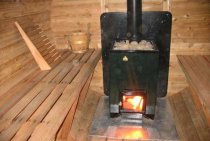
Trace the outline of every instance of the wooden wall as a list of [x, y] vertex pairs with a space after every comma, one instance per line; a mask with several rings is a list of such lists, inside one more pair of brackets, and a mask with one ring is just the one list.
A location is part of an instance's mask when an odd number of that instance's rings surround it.
[[19, 70], [24, 68], [26, 63], [28, 63], [28, 61], [32, 59], [32, 64], [33, 62], [32, 55], [30, 54], [28, 49], [21, 37], [18, 31], [14, 25], [14, 21], [16, 21], [20, 22], [22, 26], [26, 29], [30, 27], [32, 22], [33, 22], [40, 25], [47, 33], [50, 33], [49, 26], [50, 16], [50, 5], [51, 1], [49, 0], [0, 0], [0, 82], [1, 82], [12, 76], [14, 74]]
[[[127, 0], [102, 0], [105, 1], [105, 11], [110, 12], [115, 12], [117, 11], [122, 12], [122, 11], [126, 12], [127, 6]], [[143, 0], [143, 10], [146, 11], [162, 11], [163, 7], [163, 3], [162, 0]]]
[[176, 55], [198, 55], [210, 54], [210, 0], [171, 0], [170, 5], [170, 11], [172, 12], [173, 16], [172, 40], [171, 53], [170, 77], [169, 82], [169, 92], [170, 94], [178, 92], [186, 86], [187, 86], [186, 80], [184, 74], [181, 69], [178, 63]]
[[[54, 34], [55, 40], [56, 38], [57, 47], [62, 49], [65, 48], [69, 48], [69, 47], [66, 40], [64, 39], [64, 35], [69, 35], [72, 31], [76, 31], [80, 30], [85, 31], [87, 28], [87, 24], [90, 23], [91, 25], [90, 31], [92, 35], [91, 38], [91, 42], [90, 47], [95, 48], [100, 47], [100, 21], [99, 21], [101, 13], [105, 12], [120, 11], [126, 11], [126, 0], [54, 0], [52, 1], [51, 18], [51, 27]], [[144, 0], [144, 10], [161, 10], [163, 5], [162, 4], [162, 0]]]
[[[64, 38], [65, 35], [77, 30], [86, 30], [88, 22], [91, 24], [91, 32], [92, 36], [91, 47], [95, 48], [100, 47], [100, 29], [99, 18], [102, 12], [121, 11], [126, 11], [126, 0], [51, 0], [27, 0], [0, 0], [0, 50], [1, 48], [0, 57], [0, 82], [5, 76], [13, 74], [17, 70], [22, 68], [27, 60], [25, 59], [32, 57], [28, 52], [28, 50], [24, 43], [21, 39], [19, 34], [14, 26], [13, 22], [17, 20], [23, 23], [29, 23], [32, 21], [40, 24], [51, 37], [50, 27], [52, 29], [54, 38], [57, 42], [57, 46], [60, 48], [67, 48], [68, 46], [67, 42]], [[174, 93], [179, 91], [187, 85], [184, 75], [178, 64], [176, 55], [208, 54], [210, 54], [210, 0], [143, 0], [143, 10], [159, 11], [160, 10], [168, 10], [172, 12], [173, 16], [172, 42], [169, 87], [169, 93]], [[11, 68], [5, 68], [9, 66]]]
[[101, 0], [54, 0], [52, 1], [51, 20], [51, 27], [54, 34], [56, 40], [56, 44], [58, 48], [68, 48], [67, 42], [64, 39], [64, 35], [68, 35], [73, 31], [80, 31], [78, 30], [86, 31], [88, 23], [90, 23], [91, 41], [90, 46], [94, 48], [96, 47], [97, 49], [98, 44], [100, 41], [100, 35], [99, 20], [101, 12], [100, 1]]
[[[172, 43], [171, 48], [171, 62], [170, 67], [169, 90], [169, 94], [175, 93], [187, 86], [186, 80], [184, 75], [178, 63], [176, 55], [208, 54], [210, 54], [210, 0], [147, 0], [143, 0], [143, 10], [148, 11], [170, 11], [173, 15]], [[63, 37], [64, 35], [76, 30], [81, 29], [85, 30], [87, 23], [91, 22], [92, 27], [91, 30], [92, 36], [92, 40], [91, 47], [97, 47], [98, 44], [100, 44], [100, 38], [99, 17], [102, 12], [122, 11], [126, 11], [126, 0], [53, 0], [52, 4], [51, 19], [51, 26], [55, 36], [60, 45], [63, 43], [61, 47], [67, 47], [67, 44]]]

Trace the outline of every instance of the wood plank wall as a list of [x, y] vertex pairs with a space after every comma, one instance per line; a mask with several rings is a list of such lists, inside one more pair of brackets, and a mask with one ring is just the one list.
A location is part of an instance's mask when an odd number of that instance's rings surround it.
[[[171, 11], [173, 15], [172, 43], [171, 52], [170, 76], [169, 81], [169, 94], [175, 93], [181, 90], [187, 86], [186, 80], [184, 75], [181, 69], [178, 64], [176, 55], [206, 54], [210, 54], [210, 0], [147, 0], [143, 0], [143, 10], [148, 11]], [[85, 30], [87, 23], [91, 22], [92, 28], [91, 26], [92, 40], [91, 47], [98, 47], [98, 44], [100, 44], [100, 32], [99, 17], [102, 12], [122, 11], [126, 11], [126, 0], [52, 0], [51, 19], [51, 26], [58, 43], [61, 47], [66, 48], [68, 43], [64, 39], [64, 35], [76, 30], [80, 29]]]
[[[52, 28], [53, 34], [57, 42], [59, 47], [64, 48], [68, 47], [66, 40], [64, 40], [64, 35], [68, 34], [73, 31], [80, 30], [86, 30], [88, 22], [91, 24], [91, 30], [92, 38], [91, 47], [95, 48], [100, 47], [100, 31], [99, 18], [101, 13], [105, 11], [126, 11], [126, 0], [51, 0], [0, 0], [0, 46], [1, 50], [0, 55], [0, 82], [7, 76], [12, 74], [17, 70], [22, 68], [26, 59], [32, 57], [28, 54], [28, 50], [22, 41], [13, 24], [15, 20], [21, 21], [26, 23], [31, 21], [38, 22], [47, 32], [51, 37], [50, 31], [50, 27]], [[179, 91], [187, 85], [184, 75], [178, 64], [176, 55], [210, 54], [210, 0], [143, 0], [143, 10], [155, 11], [164, 10], [170, 10], [173, 15], [173, 24], [171, 56], [169, 87], [169, 93], [174, 93]], [[11, 69], [7, 69], [9, 65]]]
[[[37, 23], [38, 24], [48, 33], [50, 33], [49, 27], [50, 19], [50, 5], [51, 1], [49, 0], [0, 0], [0, 83], [10, 77], [16, 72], [21, 69], [25, 67], [25, 65], [29, 60], [33, 60], [32, 55], [30, 54], [28, 49], [21, 37], [18, 31], [14, 25], [14, 21], [17, 21], [26, 29], [31, 26], [31, 22]], [[34, 63], [33, 61], [31, 62]]]
[[199, 55], [210, 54], [210, 0], [171, 0], [170, 5], [170, 11], [172, 12], [173, 16], [172, 38], [171, 57], [170, 73], [169, 86], [169, 92], [170, 94], [178, 92], [183, 89], [187, 85], [186, 80], [184, 74], [179, 65], [177, 59], [176, 55]]
[[[87, 24], [90, 23], [91, 25], [90, 30], [92, 37], [91, 35], [91, 40], [90, 47], [95, 48], [100, 47], [100, 21], [99, 21], [101, 13], [105, 12], [120, 11], [126, 11], [126, 0], [52, 0], [51, 19], [51, 27], [53, 31], [55, 38], [56, 42], [56, 46], [61, 49], [69, 48], [68, 44], [64, 37], [64, 36], [69, 34], [73, 31], [77, 31], [79, 30], [86, 31], [87, 27]], [[162, 0], [144, 0], [144, 10], [155, 10], [157, 11], [162, 9]]]
[[81, 30], [82, 31], [87, 31], [87, 26], [89, 22], [90, 24], [91, 40], [90, 46], [93, 48], [97, 48], [98, 44], [100, 41], [100, 30], [99, 21], [101, 12], [100, 1], [101, 0], [54, 0], [52, 1], [51, 20], [51, 27], [55, 37], [56, 41], [56, 46], [61, 49], [66, 48], [68, 48], [67, 42], [64, 39], [64, 35], [68, 35], [72, 32]]

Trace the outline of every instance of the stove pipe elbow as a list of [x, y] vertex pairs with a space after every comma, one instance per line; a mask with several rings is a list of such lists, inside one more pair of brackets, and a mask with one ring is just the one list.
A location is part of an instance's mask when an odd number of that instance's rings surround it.
[[127, 37], [131, 43], [131, 41], [140, 41], [141, 39], [141, 33], [142, 17], [142, 0], [127, 0]]

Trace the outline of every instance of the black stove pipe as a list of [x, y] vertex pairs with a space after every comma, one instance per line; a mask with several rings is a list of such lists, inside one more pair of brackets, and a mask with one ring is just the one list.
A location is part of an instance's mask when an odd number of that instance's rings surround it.
[[142, 16], [142, 0], [127, 0], [127, 36], [130, 42], [133, 41], [140, 41], [141, 37], [141, 32]]

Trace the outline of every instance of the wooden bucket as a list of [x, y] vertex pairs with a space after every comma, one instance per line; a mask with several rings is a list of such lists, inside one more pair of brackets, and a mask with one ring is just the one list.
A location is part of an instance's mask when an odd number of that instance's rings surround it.
[[71, 49], [74, 53], [83, 53], [88, 50], [89, 46], [90, 38], [90, 34], [85, 32], [74, 32], [70, 34], [69, 37], [69, 42]]

